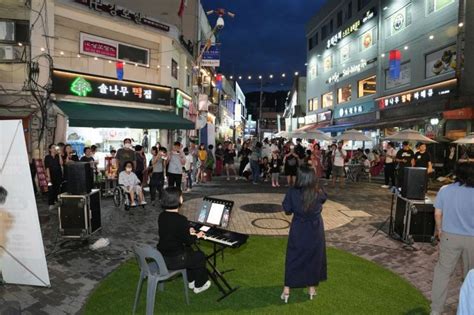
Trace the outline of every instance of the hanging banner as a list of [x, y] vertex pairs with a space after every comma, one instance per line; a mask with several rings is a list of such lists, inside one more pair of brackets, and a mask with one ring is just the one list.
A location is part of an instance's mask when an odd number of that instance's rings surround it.
[[[206, 67], [219, 67], [220, 65], [220, 44], [216, 44], [211, 46], [208, 50], [204, 51], [203, 56], [202, 54], [201, 66]], [[201, 52], [204, 48], [205, 50], [205, 45], [201, 45]]]
[[5, 283], [40, 286], [49, 286], [50, 283], [39, 222], [38, 213], [26, 147], [21, 120], [5, 120], [0, 122], [0, 168], [0, 250], [0, 271]]

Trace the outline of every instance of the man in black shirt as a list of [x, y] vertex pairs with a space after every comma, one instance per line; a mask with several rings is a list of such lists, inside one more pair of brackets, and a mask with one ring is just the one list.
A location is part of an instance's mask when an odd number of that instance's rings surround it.
[[298, 156], [300, 160], [303, 160], [305, 156], [306, 152], [306, 151], [302, 144], [302, 139], [299, 138], [296, 140], [297, 144], [294, 150], [295, 152]]
[[419, 145], [419, 151], [415, 153], [414, 157], [415, 161], [415, 167], [420, 167], [427, 168], [428, 173], [432, 173], [432, 164], [430, 154], [425, 150], [427, 149], [426, 144], [423, 143]]
[[407, 140], [402, 143], [403, 147], [403, 148], [397, 152], [395, 160], [398, 164], [398, 181], [397, 186], [400, 187], [403, 185], [404, 170], [407, 167], [411, 167], [415, 165], [414, 158], [414, 153], [411, 149]]
[[48, 204], [50, 210], [54, 209], [56, 200], [57, 202], [57, 197], [60, 192], [61, 185], [63, 180], [63, 176], [60, 159], [59, 152], [58, 154], [59, 148], [54, 144], [50, 144], [48, 148], [50, 153], [45, 157], [44, 162], [48, 184]]

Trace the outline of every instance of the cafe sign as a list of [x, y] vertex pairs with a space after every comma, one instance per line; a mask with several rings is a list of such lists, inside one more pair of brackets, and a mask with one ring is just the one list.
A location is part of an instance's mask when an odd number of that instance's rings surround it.
[[58, 94], [80, 97], [89, 97], [114, 100], [164, 105], [170, 105], [171, 97], [171, 88], [164, 86], [121, 80], [121, 81], [110, 78], [58, 70], [54, 70], [52, 79], [53, 93]]
[[374, 8], [366, 12], [363, 18], [356, 21], [351, 25], [345, 29], [340, 31], [331, 37], [327, 42], [327, 49], [332, 48], [330, 47], [336, 46], [339, 41], [353, 33], [359, 30], [359, 28], [374, 17], [375, 17], [376, 13], [375, 9]]
[[362, 71], [377, 60], [377, 58], [374, 58], [367, 61], [368, 60], [363, 60], [359, 63], [355, 65], [349, 66], [345, 68], [341, 71], [337, 71], [332, 74], [327, 80], [326, 83], [328, 84], [335, 83], [339, 82], [340, 79]]

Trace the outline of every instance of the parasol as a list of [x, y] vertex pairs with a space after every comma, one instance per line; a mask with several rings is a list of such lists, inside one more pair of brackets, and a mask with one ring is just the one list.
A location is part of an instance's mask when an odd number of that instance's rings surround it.
[[287, 131], [283, 131], [285, 130], [281, 131], [273, 135], [277, 138], [288, 138], [290, 137], [290, 133]]
[[360, 131], [353, 129], [346, 131], [340, 135], [336, 137], [337, 140], [350, 141], [371, 141], [373, 140], [369, 137], [365, 135]]
[[460, 144], [474, 144], [474, 133], [470, 133], [469, 135], [463, 138], [461, 138], [453, 142], [453, 143]]
[[418, 142], [427, 143], [437, 143], [437, 142], [423, 135], [417, 131], [412, 129], [406, 129], [392, 135], [384, 138], [384, 140], [406, 141]]

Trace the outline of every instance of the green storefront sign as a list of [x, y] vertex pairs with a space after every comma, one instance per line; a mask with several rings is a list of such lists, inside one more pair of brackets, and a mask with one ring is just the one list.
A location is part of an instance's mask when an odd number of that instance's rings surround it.
[[374, 110], [375, 108], [375, 103], [372, 101], [368, 102], [356, 104], [340, 105], [339, 105], [335, 107], [334, 114], [334, 118], [336, 119], [349, 117], [368, 113]]

